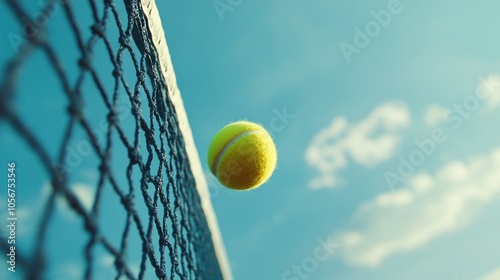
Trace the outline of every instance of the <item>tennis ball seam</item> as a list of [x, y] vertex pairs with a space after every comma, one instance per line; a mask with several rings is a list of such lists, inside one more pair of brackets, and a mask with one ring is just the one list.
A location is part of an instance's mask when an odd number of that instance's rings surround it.
[[214, 174], [217, 178], [217, 170], [222, 159], [227, 150], [235, 143], [240, 139], [244, 137], [245, 136], [253, 134], [266, 134], [266, 132], [265, 131], [254, 129], [256, 130], [253, 130], [245, 131], [239, 134], [226, 144], [223, 149], [219, 152], [213, 164], [212, 169], [213, 171], [214, 169]]

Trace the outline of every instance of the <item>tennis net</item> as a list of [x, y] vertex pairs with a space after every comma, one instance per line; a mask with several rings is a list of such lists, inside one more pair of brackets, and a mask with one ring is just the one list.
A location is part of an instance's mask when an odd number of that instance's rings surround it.
[[[232, 279], [229, 266], [204, 176], [177, 84], [159, 13], [153, 0], [130, 0], [76, 1], [62, 0], [28, 1], [4, 0], [0, 7], [4, 33], [8, 43], [3, 48], [0, 58], [3, 73], [0, 79], [0, 144], [1, 164], [15, 163], [17, 175], [15, 216], [18, 220], [15, 251], [16, 273], [3, 269], [0, 278], [53, 279]], [[0, 247], [5, 257], [12, 249], [8, 242], [9, 232], [0, 229]]]

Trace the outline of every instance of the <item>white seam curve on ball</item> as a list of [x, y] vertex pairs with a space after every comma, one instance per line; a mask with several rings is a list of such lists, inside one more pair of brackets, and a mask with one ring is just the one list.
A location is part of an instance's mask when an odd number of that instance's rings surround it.
[[222, 150], [218, 155], [214, 164], [214, 172], [216, 177], [218, 176], [217, 171], [221, 160], [226, 151], [237, 141], [243, 137], [247, 135], [260, 133], [264, 134], [266, 132], [259, 130], [251, 130], [239, 134], [239, 135], [234, 138], [228, 143], [225, 146]]

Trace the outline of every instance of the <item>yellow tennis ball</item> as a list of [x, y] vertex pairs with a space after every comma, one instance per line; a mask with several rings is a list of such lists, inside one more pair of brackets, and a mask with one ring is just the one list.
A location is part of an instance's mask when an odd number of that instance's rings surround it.
[[271, 136], [263, 127], [258, 124], [246, 121], [239, 121], [230, 124], [221, 129], [215, 136], [209, 145], [208, 154], [208, 164], [213, 175], [216, 176], [221, 184], [229, 188], [239, 190], [247, 190], [259, 187], [270, 178], [276, 166], [277, 160], [277, 153], [275, 145]]

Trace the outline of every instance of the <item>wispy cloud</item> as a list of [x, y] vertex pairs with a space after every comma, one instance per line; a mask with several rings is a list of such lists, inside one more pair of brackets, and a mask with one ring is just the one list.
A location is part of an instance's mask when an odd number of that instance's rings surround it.
[[490, 110], [500, 105], [500, 74], [490, 74], [489, 76], [481, 80], [477, 90], [480, 93], [484, 96], [488, 96], [486, 110]]
[[331, 123], [331, 125], [323, 129], [314, 136], [307, 149], [305, 154], [305, 158], [308, 164], [316, 169], [320, 173], [317, 177], [310, 181], [310, 187], [314, 189], [337, 187], [339, 183], [339, 171], [348, 167], [348, 156], [353, 162], [366, 167], [373, 167], [389, 159], [394, 153], [396, 147], [400, 140], [400, 133], [401, 129], [407, 127], [410, 122], [410, 114], [405, 104], [401, 102], [387, 102], [377, 107], [364, 119], [357, 123], [349, 124], [345, 117], [336, 117]]
[[426, 125], [430, 127], [434, 127], [440, 124], [445, 119], [446, 115], [450, 113], [450, 110], [437, 104], [431, 104], [425, 109], [424, 116], [424, 121]]
[[73, 185], [72, 185], [71, 189], [75, 194], [87, 211], [90, 211], [94, 202], [94, 196], [93, 187], [89, 185], [83, 184], [75, 184]]
[[411, 177], [406, 186], [398, 191], [381, 194], [360, 207], [353, 218], [351, 227], [344, 232], [338, 234], [338, 240], [342, 240], [343, 258], [349, 263], [354, 265], [374, 267], [379, 265], [387, 258], [395, 253], [415, 250], [425, 245], [440, 236], [466, 226], [477, 213], [491, 201], [500, 195], [500, 147], [489, 155], [474, 158], [466, 162], [454, 161], [448, 163], [442, 167], [433, 175], [422, 173]]
[[115, 257], [111, 255], [107, 254], [105, 254], [100, 257], [100, 264], [104, 267], [112, 267], [114, 265], [115, 261]]
[[80, 279], [82, 276], [82, 266], [77, 263], [69, 262], [68, 263], [62, 264], [60, 267], [59, 274], [61, 278], [59, 279], [66, 279], [70, 280], [75, 279]]
[[481, 280], [496, 280], [500, 279], [500, 267], [490, 272], [484, 276], [479, 279]]
[[[94, 187], [86, 184], [80, 183], [76, 183], [70, 186], [70, 190], [77, 198], [87, 211], [90, 211], [93, 205], [94, 201]], [[67, 218], [76, 218], [73, 211], [69, 206], [65, 198], [59, 196], [56, 200], [59, 209], [63, 215]], [[41, 200], [43, 201], [42, 206], [46, 202], [52, 189], [51, 183], [46, 183], [42, 189], [42, 193]]]

